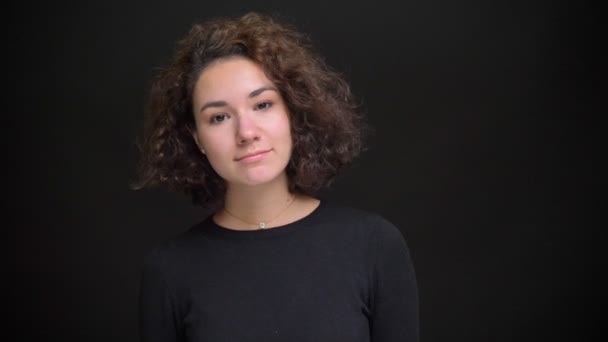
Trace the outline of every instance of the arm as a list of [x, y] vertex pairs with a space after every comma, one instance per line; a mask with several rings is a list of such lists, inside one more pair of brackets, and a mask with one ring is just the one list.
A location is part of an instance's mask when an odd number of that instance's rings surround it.
[[140, 339], [143, 342], [174, 342], [181, 341], [179, 331], [179, 321], [176, 306], [175, 298], [167, 283], [167, 277], [163, 270], [163, 264], [162, 259], [159, 254], [153, 253], [146, 260], [143, 268], [140, 287], [139, 309]]
[[376, 234], [374, 260], [371, 327], [371, 342], [419, 342], [419, 320], [417, 286], [413, 265], [410, 257], [408, 248], [402, 235], [398, 229], [385, 220], [383, 225], [376, 227]]

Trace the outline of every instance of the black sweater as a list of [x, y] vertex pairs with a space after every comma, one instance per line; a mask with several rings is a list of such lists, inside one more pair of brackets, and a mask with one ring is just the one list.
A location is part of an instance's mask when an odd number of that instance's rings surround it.
[[305, 218], [290, 224], [265, 230], [239, 231], [220, 227], [208, 218], [149, 254], [143, 268], [140, 303], [141, 339], [145, 342], [201, 341], [212, 342], [278, 341], [345, 342], [403, 342], [418, 341], [418, 305], [415, 275], [406, 244], [399, 230], [379, 216], [322, 201], [319, 207]]

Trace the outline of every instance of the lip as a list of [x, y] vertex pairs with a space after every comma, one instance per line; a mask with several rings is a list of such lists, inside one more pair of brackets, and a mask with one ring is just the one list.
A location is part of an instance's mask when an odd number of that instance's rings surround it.
[[269, 150], [265, 150], [257, 151], [250, 153], [246, 154], [235, 159], [235, 161], [247, 162], [251, 162], [259, 160], [263, 158], [267, 153], [271, 151], [271, 149]]

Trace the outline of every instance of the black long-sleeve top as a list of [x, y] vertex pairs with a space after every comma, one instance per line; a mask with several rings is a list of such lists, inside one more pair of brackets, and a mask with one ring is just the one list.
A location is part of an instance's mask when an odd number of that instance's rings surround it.
[[407, 246], [399, 230], [380, 216], [322, 201], [318, 208], [305, 218], [287, 225], [264, 230], [240, 231], [220, 227], [209, 218], [150, 253], [144, 263], [140, 296], [140, 330], [142, 342], [195, 341], [199, 342], [258, 341], [405, 342], [418, 341], [418, 302], [415, 276]]

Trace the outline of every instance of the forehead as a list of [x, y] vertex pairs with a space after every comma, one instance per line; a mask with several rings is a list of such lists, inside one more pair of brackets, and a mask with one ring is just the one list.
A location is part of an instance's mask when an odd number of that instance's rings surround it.
[[[273, 86], [273, 84], [266, 76], [260, 65], [246, 58], [240, 57], [230, 57], [217, 60], [205, 67], [199, 76], [194, 88], [194, 102], [198, 99], [205, 100], [211, 99], [228, 100], [226, 97], [230, 97], [248, 94], [252, 91], [262, 86]], [[216, 98], [219, 96], [223, 98]]]

